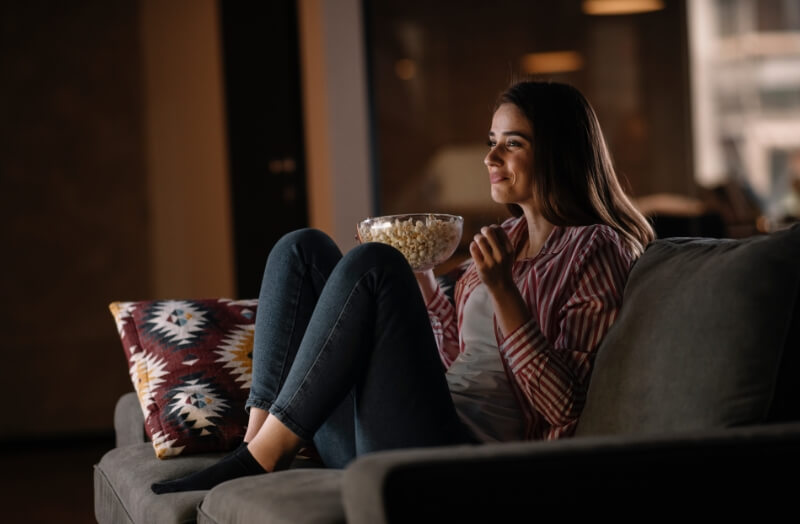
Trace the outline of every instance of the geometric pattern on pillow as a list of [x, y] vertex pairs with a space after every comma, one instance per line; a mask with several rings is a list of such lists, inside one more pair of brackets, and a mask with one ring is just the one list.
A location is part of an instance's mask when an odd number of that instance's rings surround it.
[[247, 416], [244, 407], [251, 385], [253, 340], [257, 300], [235, 300], [220, 298], [196, 300], [160, 300], [110, 303], [109, 308], [115, 320], [127, 362], [131, 380], [145, 418], [145, 432], [152, 442], [157, 457], [162, 459], [187, 454], [229, 450], [238, 445], [244, 435]]

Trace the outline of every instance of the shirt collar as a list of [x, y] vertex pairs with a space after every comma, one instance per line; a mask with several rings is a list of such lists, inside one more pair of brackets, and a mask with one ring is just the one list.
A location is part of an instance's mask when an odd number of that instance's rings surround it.
[[570, 236], [568, 227], [560, 226], [555, 225], [541, 249], [539, 253], [545, 253], [554, 254], [563, 250], [568, 242]]
[[[540, 250], [539, 254], [554, 254], [562, 251], [569, 240], [569, 228], [555, 225], [548, 236], [545, 242]], [[519, 243], [524, 242], [528, 234], [527, 222], [524, 216], [516, 218], [516, 223], [511, 225], [510, 236], [512, 243], [515, 247], [519, 246]]]

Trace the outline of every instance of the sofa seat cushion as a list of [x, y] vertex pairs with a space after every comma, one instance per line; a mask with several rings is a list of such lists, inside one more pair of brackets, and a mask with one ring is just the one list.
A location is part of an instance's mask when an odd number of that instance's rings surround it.
[[198, 524], [219, 524], [235, 522], [240, 524], [268, 522], [274, 524], [324, 524], [345, 523], [345, 518], [341, 495], [342, 470], [305, 468], [236, 479], [223, 483], [209, 491], [198, 510]]
[[179, 477], [201, 469], [216, 462], [225, 453], [201, 454], [164, 460], [155, 457], [151, 442], [140, 443], [112, 449], [104, 455], [94, 469], [95, 499], [95, 515], [100, 524], [125, 522], [140, 524], [161, 523], [166, 524], [195, 522], [197, 506], [208, 491], [197, 491], [156, 495], [150, 490], [152, 482]]
[[[781, 365], [789, 362], [784, 354], [798, 351], [791, 346], [791, 335], [798, 320], [798, 296], [800, 292], [800, 224], [784, 231], [740, 240], [690, 239], [666, 239], [653, 242], [633, 267], [625, 289], [620, 315], [599, 348], [577, 435], [640, 434], [728, 427], [767, 421]], [[796, 373], [792, 391], [781, 387], [781, 395], [792, 395], [795, 405], [798, 391]]]

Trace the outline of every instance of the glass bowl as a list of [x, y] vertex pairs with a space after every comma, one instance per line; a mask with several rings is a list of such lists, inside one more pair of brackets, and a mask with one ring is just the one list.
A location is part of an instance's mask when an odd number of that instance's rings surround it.
[[378, 216], [369, 218], [357, 223], [357, 237], [360, 242], [379, 242], [391, 245], [402, 252], [414, 271], [425, 271], [449, 259], [457, 248], [461, 239], [463, 227], [463, 217], [454, 215], [429, 213]]

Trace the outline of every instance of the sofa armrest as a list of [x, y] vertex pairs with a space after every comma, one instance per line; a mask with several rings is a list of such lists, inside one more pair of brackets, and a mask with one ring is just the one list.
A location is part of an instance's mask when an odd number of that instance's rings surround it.
[[771, 509], [794, 503], [796, 484], [792, 481], [800, 464], [800, 422], [658, 436], [581, 437], [549, 442], [526, 442], [447, 447], [374, 453], [357, 458], [344, 472], [342, 494], [348, 524], [418, 522], [422, 513], [427, 521], [466, 522], [514, 522], [514, 515], [534, 516], [548, 509], [562, 515], [591, 508], [592, 514], [623, 515], [628, 511], [641, 513], [641, 503], [649, 504], [652, 511], [687, 509], [691, 507], [740, 507], [757, 504], [761, 511], [765, 500]]
[[121, 395], [116, 404], [114, 414], [114, 425], [116, 440], [116, 447], [148, 441], [144, 429], [144, 417], [140, 405], [138, 397], [134, 391]]

